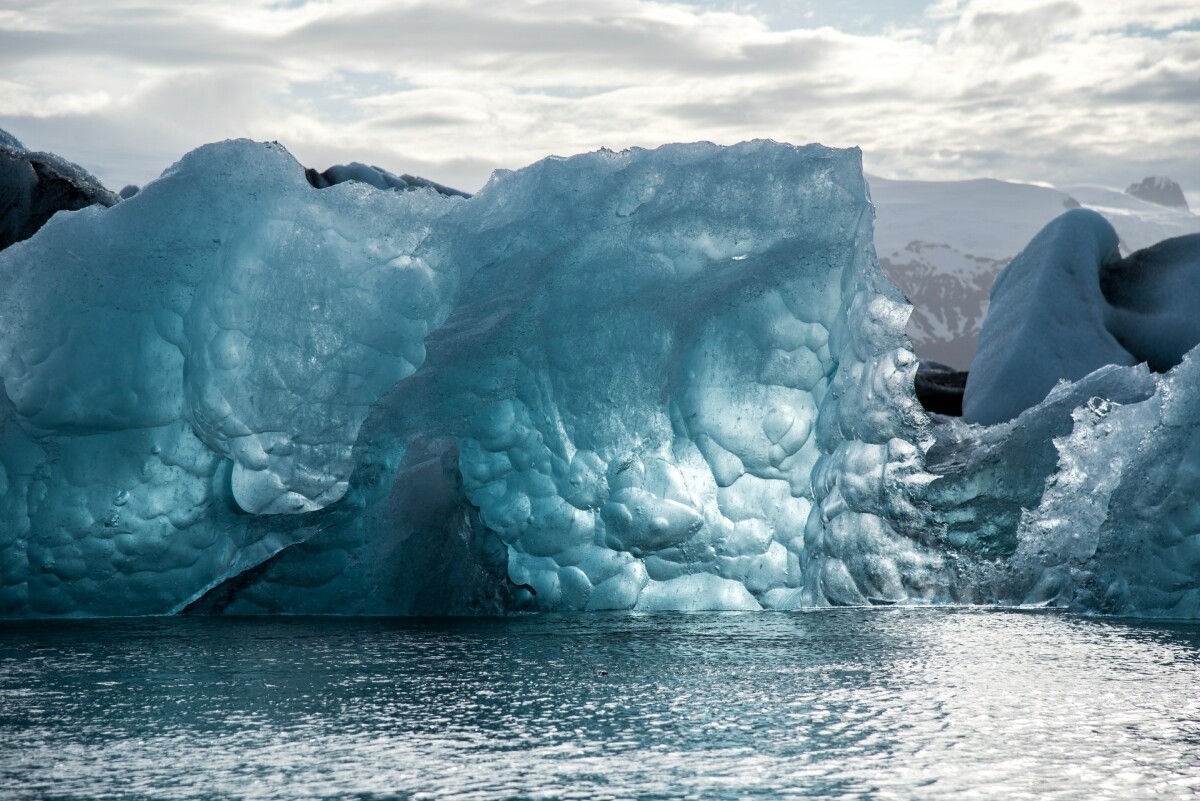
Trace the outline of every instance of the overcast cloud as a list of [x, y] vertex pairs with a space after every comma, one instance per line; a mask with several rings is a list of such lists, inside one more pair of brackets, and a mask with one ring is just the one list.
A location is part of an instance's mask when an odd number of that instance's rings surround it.
[[1122, 187], [1147, 174], [1169, 174], [1200, 200], [1200, 4], [1193, 0], [937, 0], [843, 0], [835, 11], [818, 2], [591, 0], [357, 0], [0, 0], [0, 124], [32, 148], [54, 151], [85, 165], [111, 186], [148, 181], [193, 146], [234, 136], [279, 140], [311, 167], [358, 160], [476, 190], [494, 167], [518, 167], [550, 154], [704, 139], [725, 143], [751, 138], [862, 147], [869, 172], [899, 178], [993, 177], [1064, 184], [1086, 182]]

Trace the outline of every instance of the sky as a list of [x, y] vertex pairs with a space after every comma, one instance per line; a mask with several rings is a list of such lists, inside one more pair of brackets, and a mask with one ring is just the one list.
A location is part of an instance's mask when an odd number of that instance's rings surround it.
[[838, 0], [688, 1], [614, 0], [0, 0], [0, 125], [33, 149], [55, 152], [85, 166], [112, 188], [149, 181], [194, 146], [235, 136], [280, 141], [307, 167], [361, 161], [475, 191], [495, 168], [517, 168], [546, 156], [704, 139], [725, 144], [756, 138], [862, 148], [867, 172], [891, 178], [946, 179], [989, 177], [1066, 186], [1087, 182], [1121, 188], [1149, 174], [1169, 175], [1183, 185], [1193, 206], [1200, 206], [1200, 8], [1199, 0]]

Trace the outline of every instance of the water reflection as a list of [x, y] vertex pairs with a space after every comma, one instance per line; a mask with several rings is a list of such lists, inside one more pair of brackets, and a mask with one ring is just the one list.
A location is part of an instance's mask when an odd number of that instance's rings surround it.
[[778, 798], [795, 797], [896, 798], [1080, 798], [1179, 797], [1200, 790], [1200, 700], [1196, 697], [1200, 628], [1093, 621], [1064, 615], [895, 609], [800, 614], [604, 615], [483, 620], [195, 619], [7, 625], [0, 637], [0, 798], [446, 798], [547, 797]]

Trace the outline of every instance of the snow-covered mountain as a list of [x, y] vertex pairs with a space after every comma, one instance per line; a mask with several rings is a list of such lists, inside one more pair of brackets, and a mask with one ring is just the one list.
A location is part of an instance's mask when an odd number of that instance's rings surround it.
[[1185, 209], [1156, 204], [1117, 190], [1094, 186], [1073, 186], [1060, 189], [988, 179], [961, 181], [902, 181], [870, 177], [870, 186], [877, 213], [875, 241], [881, 267], [915, 305], [907, 330], [919, 356], [965, 370], [971, 363], [994, 277], [1046, 224], [1069, 208], [1092, 208], [1106, 217], [1118, 232], [1124, 255], [1170, 237], [1200, 232], [1200, 218]]

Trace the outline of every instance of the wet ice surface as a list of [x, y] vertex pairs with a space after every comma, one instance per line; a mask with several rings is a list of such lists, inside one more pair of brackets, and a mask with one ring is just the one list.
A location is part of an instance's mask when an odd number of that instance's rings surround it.
[[5, 624], [0, 629], [0, 797], [7, 799], [174, 798], [808, 798], [1179, 798], [1200, 791], [1200, 627], [1098, 621], [1066, 615], [982, 611], [889, 609], [790, 614], [669, 614], [457, 620], [336, 619], [168, 619]]

